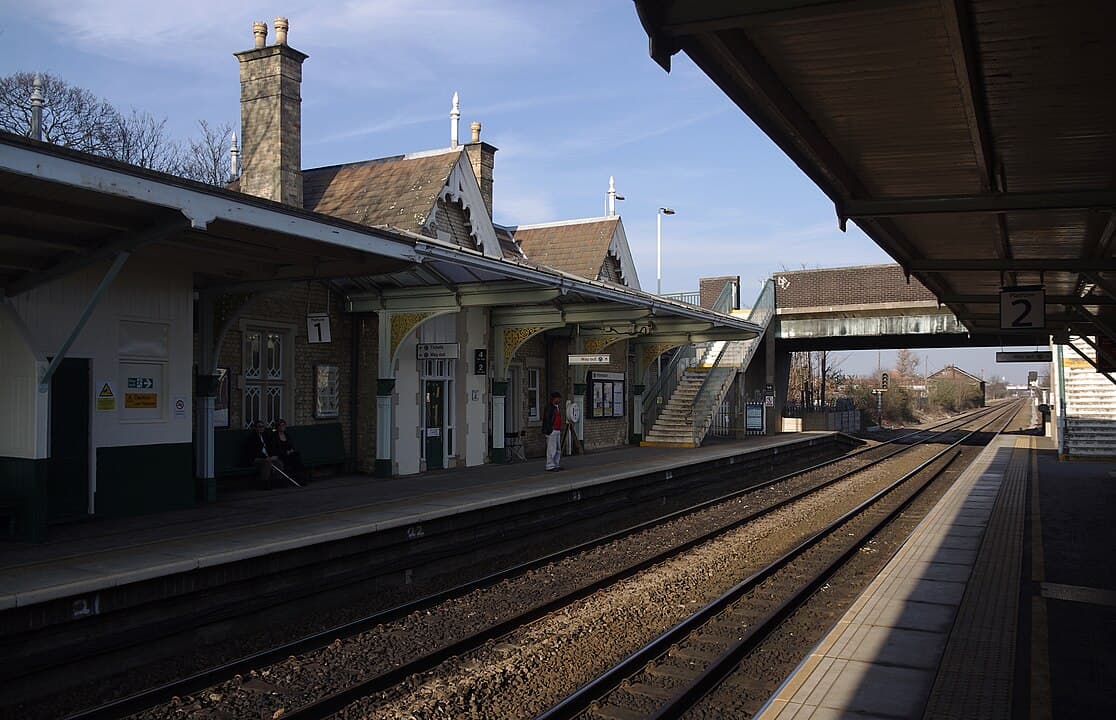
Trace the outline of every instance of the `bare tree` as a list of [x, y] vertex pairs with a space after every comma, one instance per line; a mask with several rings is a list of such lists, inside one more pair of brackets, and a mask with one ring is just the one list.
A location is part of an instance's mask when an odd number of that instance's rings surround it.
[[119, 115], [111, 136], [113, 146], [107, 156], [127, 163], [159, 171], [174, 173], [182, 163], [180, 146], [168, 137], [166, 131], [166, 119], [158, 120], [149, 113], [137, 111], [134, 107], [128, 115]]
[[201, 119], [199, 126], [200, 135], [190, 140], [186, 148], [181, 154], [181, 162], [175, 173], [182, 177], [214, 185], [222, 185], [232, 180], [229, 156], [229, 147], [231, 143], [232, 127], [228, 122], [214, 126]]
[[[44, 100], [42, 118], [43, 139], [48, 142], [86, 152], [109, 155], [114, 147], [113, 133], [120, 123], [120, 113], [109, 103], [85, 89], [74, 87], [49, 74], [41, 74]], [[0, 79], [0, 129], [25, 136], [30, 135], [31, 119], [31, 97], [35, 74], [27, 72], [20, 72]]]
[[903, 348], [897, 352], [895, 372], [898, 381], [905, 385], [911, 384], [918, 376], [917, 370], [919, 362], [917, 357], [914, 352], [909, 349]]
[[[127, 114], [87, 90], [75, 87], [52, 75], [40, 74], [44, 98], [42, 126], [44, 141], [207, 183], [222, 185], [230, 179], [225, 159], [231, 128], [227, 123], [215, 126], [200, 120], [200, 136], [181, 144], [169, 136], [166, 129], [167, 120], [133, 108]], [[31, 98], [35, 73], [21, 72], [0, 79], [0, 129], [25, 136], [30, 135], [31, 117]]]

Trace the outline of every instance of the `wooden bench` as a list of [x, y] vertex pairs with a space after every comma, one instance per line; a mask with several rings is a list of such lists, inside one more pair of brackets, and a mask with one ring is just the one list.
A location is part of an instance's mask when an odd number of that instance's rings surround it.
[[[308, 473], [319, 467], [338, 466], [347, 469], [351, 459], [347, 453], [341, 423], [323, 423], [310, 425], [289, 426], [287, 431], [291, 441], [300, 454], [302, 462]], [[257, 470], [252, 464], [245, 465], [245, 447], [255, 433], [251, 429], [229, 429], [214, 431], [214, 474], [216, 478], [230, 478], [256, 474]]]
[[251, 464], [245, 465], [245, 446], [255, 431], [244, 429], [227, 429], [214, 431], [214, 475], [218, 478], [224, 478], [255, 474], [257, 469]]
[[16, 536], [17, 520], [22, 511], [22, 500], [6, 497], [0, 497], [0, 536], [11, 538]]
[[352, 458], [348, 454], [340, 422], [289, 427], [287, 432], [295, 448], [299, 451], [303, 465], [311, 476], [315, 468], [333, 466], [340, 466], [344, 470], [348, 469]]

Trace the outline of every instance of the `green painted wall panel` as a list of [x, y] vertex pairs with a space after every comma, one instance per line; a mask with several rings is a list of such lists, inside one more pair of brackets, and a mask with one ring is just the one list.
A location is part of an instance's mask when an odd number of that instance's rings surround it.
[[189, 443], [97, 448], [97, 487], [95, 509], [97, 517], [116, 517], [137, 515], [189, 507], [195, 503], [196, 493], [193, 465], [193, 445]]
[[10, 529], [13, 537], [20, 540], [42, 541], [45, 537], [46, 517], [46, 491], [48, 460], [0, 457], [0, 503], [3, 507], [3, 514], [0, 518], [0, 537], [7, 537]]

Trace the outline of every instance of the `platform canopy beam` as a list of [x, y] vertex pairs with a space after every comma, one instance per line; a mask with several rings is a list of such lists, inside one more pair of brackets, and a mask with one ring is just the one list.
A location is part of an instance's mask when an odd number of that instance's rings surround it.
[[1013, 193], [927, 197], [865, 199], [842, 200], [836, 204], [839, 217], [854, 219], [938, 214], [993, 213], [1096, 209], [1110, 209], [1116, 207], [1116, 191], [1099, 190], [1091, 191], [1032, 193]]

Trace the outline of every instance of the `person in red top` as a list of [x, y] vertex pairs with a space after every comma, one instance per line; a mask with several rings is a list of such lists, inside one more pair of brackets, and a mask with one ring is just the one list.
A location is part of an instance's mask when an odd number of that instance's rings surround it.
[[550, 402], [544, 414], [542, 425], [542, 431], [547, 440], [546, 459], [545, 471], [560, 471], [564, 469], [560, 466], [561, 453], [562, 417], [561, 401], [562, 397], [559, 392], [552, 392], [550, 396]]

